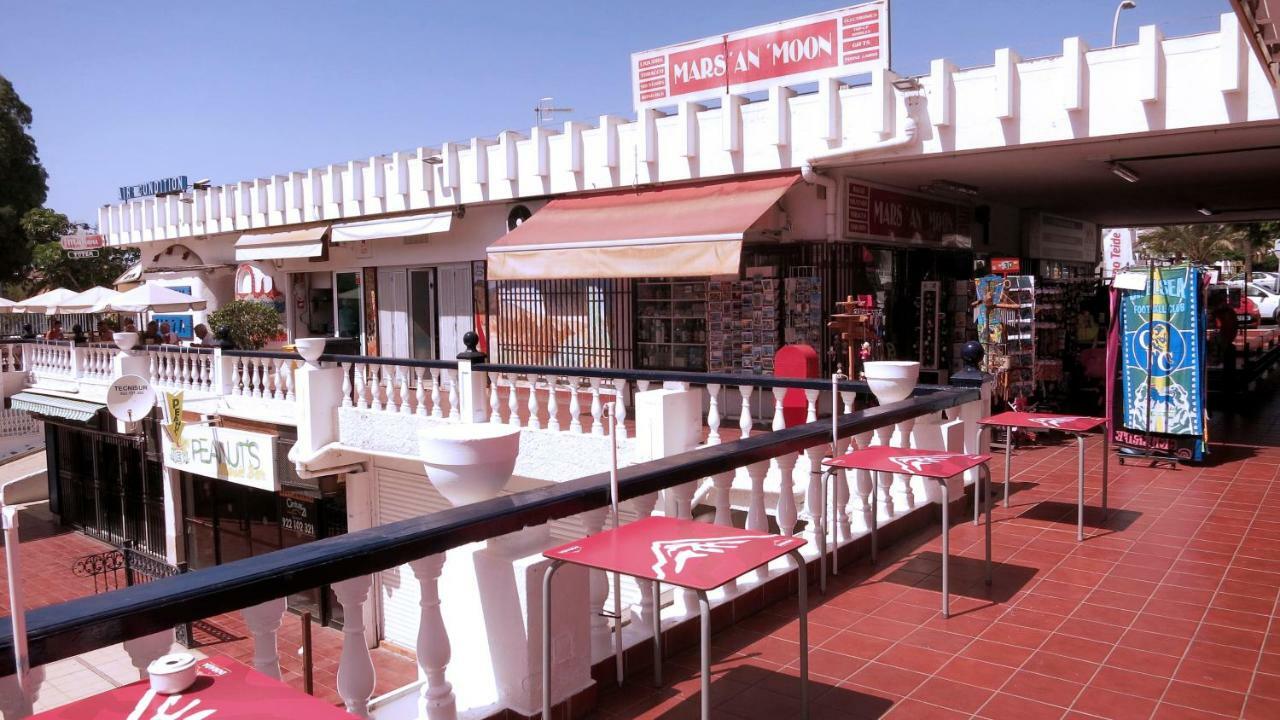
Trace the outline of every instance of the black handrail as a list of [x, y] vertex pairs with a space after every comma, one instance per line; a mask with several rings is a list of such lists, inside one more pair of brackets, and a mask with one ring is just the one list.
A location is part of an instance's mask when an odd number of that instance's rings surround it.
[[389, 365], [443, 369], [455, 369], [459, 366], [456, 360], [434, 360], [352, 355], [325, 354], [320, 357], [320, 361], [324, 362], [362, 364], [369, 365]]
[[151, 352], [162, 351], [167, 352], [193, 354], [210, 355], [214, 354], [214, 349], [210, 347], [198, 346], [189, 346], [169, 344], [158, 344], [154, 345], [139, 345], [136, 349]]
[[295, 352], [253, 350], [231, 349], [222, 349], [223, 356], [246, 357], [254, 357], [270, 359], [302, 360], [301, 356]]
[[[297, 592], [394, 567], [413, 560], [605, 506], [609, 503], [609, 473], [598, 474], [325, 539], [109, 593], [83, 598], [28, 611], [27, 620], [30, 659], [33, 667], [162, 630], [178, 624], [236, 610]], [[798, 452], [830, 438], [831, 422], [819, 421], [703, 448], [622, 469], [619, 474], [620, 499], [629, 499], [757, 463], [788, 452]], [[980, 399], [978, 390], [951, 388], [840, 416], [836, 424], [838, 435], [846, 437]], [[13, 673], [13, 637], [8, 617], [0, 620], [0, 676]]]

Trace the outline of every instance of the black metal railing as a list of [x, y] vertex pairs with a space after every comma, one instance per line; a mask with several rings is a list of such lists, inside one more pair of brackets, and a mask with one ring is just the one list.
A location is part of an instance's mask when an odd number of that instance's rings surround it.
[[[27, 615], [30, 658], [33, 665], [44, 664], [191, 621], [239, 609], [294, 593], [399, 566], [413, 560], [605, 506], [609, 503], [609, 474], [602, 473], [546, 487], [522, 492], [297, 546], [117, 591], [32, 610]], [[830, 421], [819, 421], [699, 449], [622, 469], [619, 474], [620, 499], [630, 499], [740, 468], [825, 442], [833, 431]], [[841, 416], [835, 424], [839, 436], [846, 437], [978, 400], [981, 393], [974, 389], [937, 388], [896, 403], [865, 409]], [[0, 676], [13, 673], [13, 639], [8, 618], [0, 620]]]

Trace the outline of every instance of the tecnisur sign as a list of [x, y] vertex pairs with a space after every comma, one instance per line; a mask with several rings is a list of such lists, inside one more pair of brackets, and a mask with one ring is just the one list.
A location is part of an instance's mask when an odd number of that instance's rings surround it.
[[207, 425], [199, 426], [188, 425], [183, 431], [180, 443], [174, 444], [166, 432], [162, 437], [164, 457], [167, 467], [174, 469], [273, 492], [280, 489], [274, 466], [275, 436]]
[[164, 178], [130, 186], [123, 186], [119, 188], [120, 200], [125, 201], [137, 198], [168, 193], [184, 192], [189, 188], [188, 177], [184, 175]]

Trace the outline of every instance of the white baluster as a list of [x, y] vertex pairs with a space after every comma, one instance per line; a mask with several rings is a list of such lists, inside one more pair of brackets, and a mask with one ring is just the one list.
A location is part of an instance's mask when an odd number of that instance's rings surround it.
[[[893, 474], [892, 491], [895, 497], [895, 504], [906, 510], [913, 509], [916, 505], [915, 495], [912, 488], [912, 476], [908, 474]], [[916, 420], [912, 418], [898, 423], [891, 439], [895, 447], [908, 448], [912, 447], [912, 430]]]
[[721, 422], [719, 403], [719, 394], [721, 386], [713, 383], [707, 385], [709, 407], [707, 417], [708, 433], [707, 444], [712, 445], [719, 444], [721, 440], [719, 429]]
[[267, 361], [270, 375], [272, 380], [272, 390], [271, 397], [275, 400], [283, 400], [285, 396], [283, 384], [284, 364], [283, 360], [274, 360], [268, 359]]
[[364, 607], [368, 597], [372, 582], [371, 576], [361, 575], [332, 584], [332, 588], [342, 606], [344, 619], [342, 650], [337, 675], [337, 689], [348, 712], [363, 718], [368, 718], [368, 703], [375, 687], [376, 677], [364, 631]]
[[[776, 518], [780, 531], [784, 535], [792, 535], [796, 526], [797, 516], [794, 495], [794, 479], [793, 474], [797, 459], [796, 455], [790, 452], [786, 452], [771, 459], [770, 464], [771, 468], [777, 475], [779, 483], [779, 492], [776, 511]], [[786, 388], [774, 387], [772, 391], [774, 398], [774, 414], [772, 422], [772, 430], [776, 432], [785, 428], [785, 421], [783, 415], [783, 399], [786, 393]]]
[[242, 384], [242, 375], [241, 358], [231, 357], [232, 375], [232, 380], [231, 391], [233, 396], [241, 396], [245, 394]]
[[516, 375], [509, 373], [508, 394], [507, 402], [509, 415], [508, 418], [508, 424], [516, 427], [520, 426], [517, 385]]
[[445, 369], [444, 374], [447, 380], [447, 384], [449, 408], [448, 416], [450, 421], [457, 422], [461, 422], [461, 413], [460, 404], [458, 396], [458, 389], [457, 374], [455, 370]]
[[627, 432], [625, 423], [627, 415], [626, 404], [627, 406], [627, 380], [619, 378], [611, 380], [615, 390], [617, 421], [617, 428], [619, 440], [627, 438]]
[[285, 387], [285, 399], [289, 402], [296, 402], [296, 397], [294, 379], [294, 365], [292, 360], [286, 360], [282, 370]]
[[409, 369], [397, 367], [397, 371], [400, 381], [400, 405], [399, 412], [406, 415], [412, 413], [410, 397], [409, 376]]
[[440, 385], [440, 370], [433, 367], [430, 371], [432, 381], [431, 396], [432, 409], [431, 410], [431, 417], [435, 418], [439, 418], [443, 417], [443, 412], [441, 404]]
[[488, 373], [490, 386], [489, 405], [489, 411], [490, 413], [489, 422], [493, 424], [499, 424], [502, 422], [500, 406], [499, 385], [500, 373]]
[[640, 392], [644, 392], [648, 390], [650, 385], [650, 380], [640, 379], [642, 380], [637, 380], [637, 385]]
[[424, 417], [428, 415], [428, 411], [426, 405], [426, 396], [425, 379], [428, 375], [427, 370], [422, 367], [415, 367], [415, 371], [416, 388], [415, 393], [416, 411], [416, 415]]
[[371, 365], [370, 389], [371, 395], [371, 408], [376, 411], [381, 411], [386, 409], [390, 397], [384, 397], [383, 392], [386, 370], [383, 365], [378, 364], [376, 365]]
[[[805, 495], [805, 506], [802, 516], [809, 522], [817, 522], [825, 525], [825, 515], [822, 510], [824, 500], [822, 496], [822, 475], [821, 460], [824, 455], [824, 451], [830, 448], [825, 444], [806, 449], [803, 454], [807, 457], [810, 466], [808, 482]], [[817, 402], [820, 391], [812, 389], [804, 389], [806, 400], [806, 423], [817, 422]]]
[[148, 677], [147, 668], [150, 663], [169, 652], [174, 642], [174, 633], [172, 629], [167, 629], [141, 637], [123, 641], [123, 647], [129, 656], [131, 664], [137, 669], [140, 678]]
[[[767, 532], [769, 528], [764, 499], [764, 481], [770, 465], [766, 460], [745, 467], [751, 485], [746, 524], [747, 529]], [[741, 439], [751, 436], [752, 426], [750, 407], [750, 400], [753, 388], [749, 385], [739, 385], [738, 389], [741, 399], [739, 426]]]
[[[867, 532], [871, 529], [874, 510], [870, 500], [873, 479], [870, 472], [863, 470], [853, 471], [854, 477], [853, 488], [854, 492], [853, 503], [853, 511], [862, 523], [860, 529]], [[847, 509], [847, 503], [838, 503], [837, 508], [838, 513], [844, 513], [842, 517], [838, 517], [839, 525], [847, 538], [852, 537], [852, 529], [851, 522]], [[848, 447], [848, 451], [852, 452], [856, 449], [863, 449], [869, 446], [872, 436], [872, 432], [864, 432], [853, 437]], [[848, 491], [847, 475], [849, 471], [846, 471], [846, 495]]]
[[581, 433], [583, 429], [581, 422], [581, 410], [579, 394], [580, 380], [576, 377], [568, 377], [568, 384], [570, 393], [569, 400], [569, 413], [570, 417], [569, 430], [572, 433]]
[[[654, 604], [653, 583], [641, 581], [638, 585], [641, 596], [640, 606], [632, 608], [633, 627], [641, 628], [643, 632], [648, 632], [652, 625], [652, 619], [649, 613]], [[659, 498], [658, 493], [652, 493], [634, 498], [628, 501], [633, 508], [639, 519], [649, 517], [653, 512]]]
[[354, 365], [353, 377], [355, 388], [355, 400], [356, 407], [363, 409], [368, 407], [366, 396], [366, 378], [367, 366], [362, 363]]
[[397, 408], [395, 397], [395, 376], [397, 368], [393, 366], [381, 365], [382, 373], [381, 372], [383, 390], [385, 394], [383, 407], [382, 409], [388, 412], [396, 412]]
[[266, 382], [264, 363], [261, 358], [252, 358], [250, 361], [250, 376], [252, 383], [252, 396], [255, 398], [262, 398], [265, 396]]
[[[893, 473], [877, 472], [874, 480], [879, 487], [878, 497], [879, 503], [877, 510], [881, 523], [893, 519], [895, 505], [891, 490], [893, 479]], [[881, 446], [890, 445], [893, 429], [892, 425], [874, 429], [875, 441], [874, 445]]]
[[534, 429], [541, 429], [541, 425], [539, 401], [537, 390], [537, 385], [539, 377], [531, 374], [529, 377], [529, 394], [527, 403], [528, 415], [527, 427]]
[[558, 414], [559, 412], [559, 404], [557, 396], [558, 386], [558, 376], [552, 375], [547, 376], [548, 398], [547, 405], [548, 423], [547, 425], [549, 430], [557, 432], [561, 430], [561, 426]]
[[156, 354], [149, 352], [148, 357], [149, 378], [153, 384], [159, 384], [159, 379]]
[[342, 407], [353, 407], [354, 404], [352, 398], [353, 387], [352, 380], [352, 363], [348, 362], [344, 362], [340, 364], [343, 369]]
[[243, 608], [241, 612], [252, 638], [254, 647], [253, 662], [255, 669], [264, 674], [277, 679], [281, 678], [277, 640], [277, 634], [282, 622], [282, 617], [288, 607], [284, 597], [249, 607]]
[[427, 677], [419, 698], [419, 717], [431, 720], [453, 720], [456, 716], [456, 703], [451, 684], [446, 679], [446, 670], [451, 654], [450, 643], [440, 609], [440, 599], [438, 582], [446, 557], [440, 554], [419, 559], [409, 563], [420, 585], [420, 620], [416, 651], [420, 672]]
[[601, 402], [600, 387], [601, 383], [599, 378], [590, 378], [591, 398], [592, 398], [591, 407], [591, 413], [593, 421], [591, 432], [592, 435], [604, 435], [603, 412], [603, 406]]
[[[588, 572], [589, 584], [589, 599], [588, 606], [589, 614], [590, 638], [592, 649], [592, 657], [597, 657], [608, 653], [612, 645], [608, 620], [602, 612], [610, 591], [608, 579], [604, 571], [591, 568]], [[589, 536], [597, 534], [603, 529], [608, 512], [606, 507], [584, 513], [581, 516], [585, 532]]]

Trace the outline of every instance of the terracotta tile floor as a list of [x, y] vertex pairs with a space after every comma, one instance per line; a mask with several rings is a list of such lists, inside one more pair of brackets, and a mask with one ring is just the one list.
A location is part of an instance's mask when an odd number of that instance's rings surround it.
[[[995, 583], [989, 590], [982, 581], [982, 534], [967, 521], [952, 528], [952, 618], [939, 617], [939, 532], [935, 526], [891, 547], [875, 570], [863, 559], [833, 580], [825, 597], [811, 594], [811, 716], [815, 718], [1214, 718], [1280, 718], [1280, 628], [1275, 627], [1280, 579], [1279, 403], [1252, 412], [1215, 423], [1215, 454], [1207, 465], [1172, 468], [1111, 464], [1111, 515], [1087, 514], [1085, 543], [1075, 542], [1076, 445], [1056, 444], [1017, 452], [1012, 508], [996, 508], [993, 532]], [[793, 601], [784, 601], [714, 637], [714, 717], [779, 719], [797, 717], [797, 626]], [[698, 715], [697, 649], [669, 660], [667, 686], [653, 690], [642, 674], [622, 688], [602, 692], [597, 718], [692, 718]], [[1086, 502], [1099, 505], [1100, 447], [1089, 443]]]

